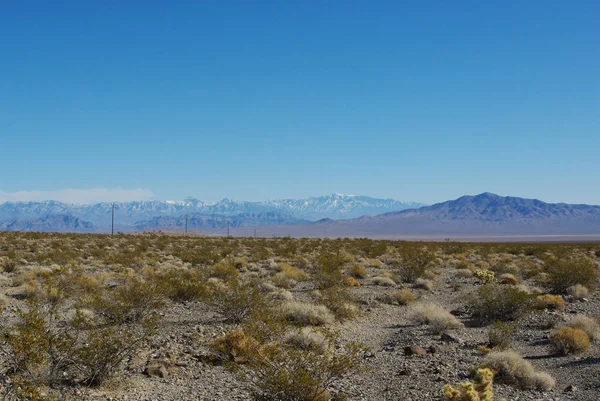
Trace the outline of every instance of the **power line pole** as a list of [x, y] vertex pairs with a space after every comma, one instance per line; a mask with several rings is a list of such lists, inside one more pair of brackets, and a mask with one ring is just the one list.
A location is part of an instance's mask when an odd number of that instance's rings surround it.
[[230, 223], [231, 222], [227, 221], [227, 237], [231, 236], [230, 235]]
[[111, 236], [114, 236], [114, 217], [115, 207], [113, 203], [112, 205], [112, 217], [111, 232]]
[[257, 235], [256, 234], [256, 229], [254, 229], [254, 238], [255, 240]]
[[186, 213], [185, 226], [185, 232], [187, 235], [188, 231], [188, 216]]

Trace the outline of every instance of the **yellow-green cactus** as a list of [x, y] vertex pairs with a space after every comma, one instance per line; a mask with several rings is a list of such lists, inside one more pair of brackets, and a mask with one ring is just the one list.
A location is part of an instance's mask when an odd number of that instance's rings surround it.
[[492, 389], [493, 381], [493, 372], [489, 369], [485, 369], [478, 369], [474, 381], [474, 383], [468, 382], [461, 383], [459, 389], [457, 389], [450, 385], [445, 385], [443, 388], [444, 401], [493, 401], [493, 393]]
[[474, 273], [475, 277], [481, 282], [485, 284], [492, 282], [495, 280], [495, 276], [494, 272], [488, 270], [480, 269], [476, 269]]

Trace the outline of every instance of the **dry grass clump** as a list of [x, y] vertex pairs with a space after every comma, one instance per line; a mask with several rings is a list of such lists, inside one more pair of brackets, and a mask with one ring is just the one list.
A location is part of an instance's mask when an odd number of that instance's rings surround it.
[[360, 265], [356, 264], [357, 265], [353, 265], [350, 269], [350, 275], [355, 278], [358, 279], [363, 279], [367, 277], [368, 277], [368, 270], [364, 267]]
[[412, 306], [412, 319], [422, 324], [428, 324], [432, 330], [439, 333], [454, 329], [461, 328], [465, 326], [453, 315], [442, 307], [432, 303], [419, 303]]
[[377, 276], [372, 279], [374, 284], [379, 286], [392, 287], [396, 286], [396, 282], [390, 278], [389, 277], [381, 276]]
[[571, 286], [566, 289], [566, 293], [571, 296], [575, 299], [580, 300], [589, 296], [589, 289], [584, 286], [580, 284], [576, 284], [576, 285]]
[[469, 278], [473, 277], [473, 271], [469, 269], [463, 268], [459, 268], [461, 269], [457, 269], [455, 272], [456, 277], [463, 278]]
[[419, 278], [415, 280], [415, 287], [418, 288], [423, 289], [427, 291], [432, 291], [434, 287], [434, 282], [431, 280], [426, 279], [422, 278]]
[[309, 275], [304, 271], [287, 263], [280, 263], [277, 267], [279, 274], [285, 275], [287, 277], [296, 281], [303, 281], [308, 279]]
[[294, 301], [283, 303], [281, 309], [282, 313], [286, 320], [295, 324], [302, 326], [307, 326], [311, 325], [316, 326], [330, 324], [334, 322], [335, 318], [331, 311], [324, 305], [318, 305], [304, 302]]
[[223, 336], [216, 338], [211, 344], [211, 348], [215, 351], [220, 354], [222, 359], [229, 360], [240, 364], [249, 362], [260, 354], [260, 344], [252, 337], [246, 334], [241, 330], [232, 330]]
[[536, 388], [542, 390], [550, 390], [555, 386], [555, 381], [548, 373], [535, 371], [534, 367], [517, 353], [511, 350], [497, 352], [491, 352], [485, 357], [480, 367], [491, 369], [497, 373], [496, 378], [500, 381], [523, 388]]
[[559, 354], [564, 355], [582, 353], [588, 350], [591, 346], [589, 337], [585, 331], [569, 327], [564, 326], [549, 335], [549, 339], [555, 351]]
[[546, 294], [536, 297], [536, 305], [538, 309], [548, 309], [553, 310], [564, 309], [565, 303], [562, 297], [558, 295]]
[[397, 303], [401, 305], [408, 305], [412, 304], [415, 300], [416, 298], [413, 292], [409, 289], [402, 289], [402, 290], [391, 293], [389, 296], [392, 301]]
[[510, 273], [505, 273], [500, 276], [499, 281], [502, 285], [503, 284], [517, 285], [519, 282], [518, 278], [514, 275]]
[[585, 315], [576, 315], [569, 320], [565, 325], [565, 326], [577, 329], [583, 330], [589, 337], [593, 341], [600, 341], [600, 327], [597, 321], [594, 319]]
[[361, 286], [360, 282], [353, 277], [348, 277], [344, 280], [346, 284], [346, 285], [350, 287], [359, 287]]
[[304, 327], [299, 330], [286, 334], [283, 341], [287, 344], [299, 349], [304, 350], [311, 351], [322, 355], [328, 350], [330, 343], [323, 331], [315, 329], [311, 327]]

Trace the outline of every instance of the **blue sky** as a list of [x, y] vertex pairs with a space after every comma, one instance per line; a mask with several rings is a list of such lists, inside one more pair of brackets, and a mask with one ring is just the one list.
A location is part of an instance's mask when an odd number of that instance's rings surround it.
[[207, 200], [228, 198], [250, 200], [311, 196], [337, 192], [403, 199], [431, 203], [485, 191], [555, 201], [600, 204], [600, 23], [599, 1], [454, 1], [265, 1], [101, 1], [14, 1], [0, 4], [0, 200], [54, 198], [77, 201], [141, 198], [179, 199], [191, 196]]

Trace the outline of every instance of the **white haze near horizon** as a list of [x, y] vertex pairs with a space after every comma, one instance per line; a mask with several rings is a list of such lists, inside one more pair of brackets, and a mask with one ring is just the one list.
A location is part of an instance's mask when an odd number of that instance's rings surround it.
[[84, 204], [88, 204], [102, 202], [125, 202], [145, 200], [151, 200], [155, 198], [154, 193], [150, 190], [142, 188], [126, 189], [118, 187], [116, 188], [103, 188], [75, 189], [71, 188], [48, 191], [22, 191], [8, 192], [0, 189], [0, 204], [7, 202], [38, 202], [52, 200], [65, 203]]

